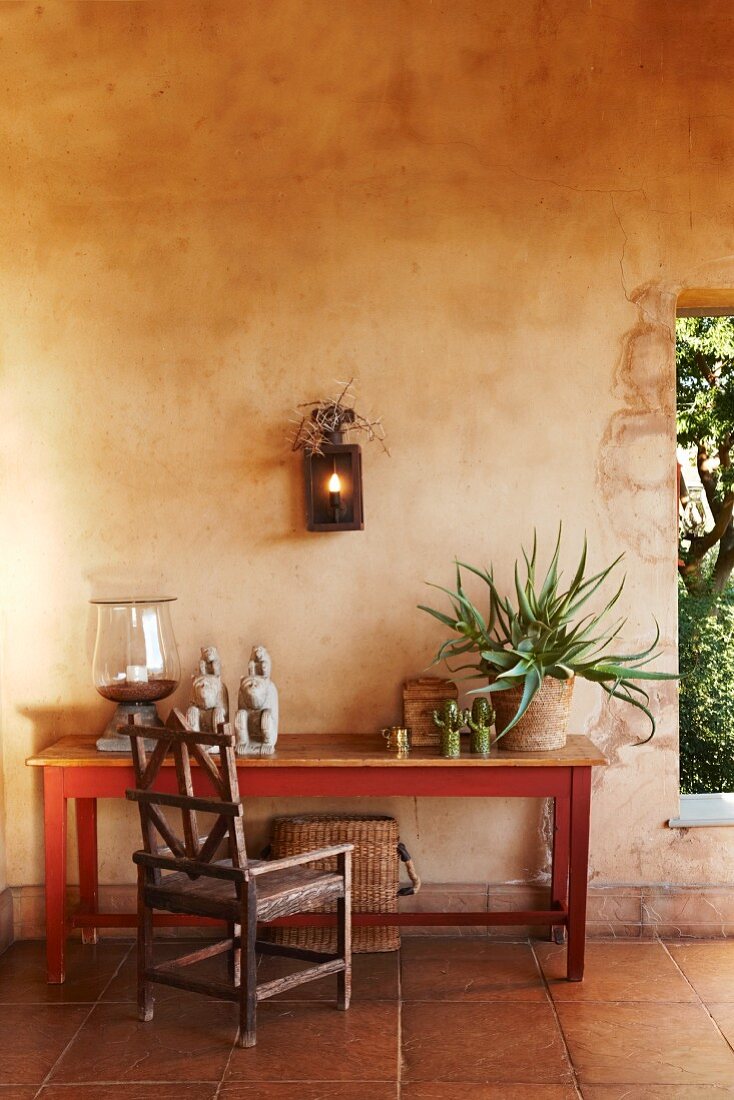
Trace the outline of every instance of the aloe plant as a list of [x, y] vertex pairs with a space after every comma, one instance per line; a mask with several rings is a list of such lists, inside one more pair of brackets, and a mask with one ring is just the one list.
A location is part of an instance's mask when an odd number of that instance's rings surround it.
[[[659, 628], [650, 647], [633, 654], [615, 653], [615, 643], [627, 619], [609, 622], [609, 616], [624, 590], [625, 577], [602, 609], [596, 613], [581, 613], [623, 558], [621, 554], [606, 569], [586, 577], [587, 539], [570, 585], [562, 591], [559, 564], [562, 530], [560, 526], [556, 546], [542, 583], [536, 579], [537, 536], [534, 532], [531, 555], [522, 548], [525, 570], [524, 581], [520, 577], [520, 562], [515, 563], [514, 583], [516, 602], [499, 594], [491, 567], [484, 569], [456, 561], [456, 590], [433, 584], [450, 598], [451, 614], [423, 605], [418, 606], [454, 632], [454, 636], [441, 645], [433, 663], [445, 661], [452, 673], [471, 669], [470, 678], [489, 677], [490, 684], [474, 689], [470, 694], [502, 692], [523, 685], [523, 693], [517, 712], [501, 735], [508, 732], [523, 716], [547, 675], [562, 680], [576, 676], [598, 683], [607, 694], [645, 712], [652, 729], [644, 744], [655, 734], [655, 721], [649, 707], [649, 694], [637, 681], [677, 680], [678, 676], [645, 668], [658, 656]], [[474, 575], [486, 584], [489, 597], [488, 613], [485, 618], [464, 591], [462, 569]], [[453, 669], [449, 660], [471, 656], [472, 660]]]

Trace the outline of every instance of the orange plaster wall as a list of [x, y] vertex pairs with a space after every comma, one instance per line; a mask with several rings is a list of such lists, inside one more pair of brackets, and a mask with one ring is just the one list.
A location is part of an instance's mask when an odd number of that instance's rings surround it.
[[[400, 681], [423, 670], [441, 636], [414, 606], [425, 597], [424, 580], [449, 581], [451, 557], [494, 562], [507, 582], [519, 543], [536, 526], [547, 547], [562, 517], [570, 548], [589, 531], [594, 565], [627, 552], [629, 645], [649, 637], [653, 613], [661, 624], [668, 669], [676, 652], [673, 309], [680, 288], [734, 286], [730, 93], [734, 27], [718, 2], [671, 6], [662, 0], [550, 0], [525, 4], [373, 0], [249, 3], [2, 3], [3, 56], [0, 289], [3, 312], [3, 704], [9, 882], [19, 885], [43, 880], [40, 777], [24, 768], [24, 757], [66, 731], [101, 729], [110, 709], [91, 688], [92, 594], [118, 583], [173, 591], [181, 660], [190, 671], [204, 641], [219, 644], [232, 694], [255, 640], [272, 649], [285, 730], [372, 730], [399, 717]], [[614, 766], [596, 778], [591, 864], [597, 882], [734, 882], [734, 834], [665, 829], [678, 807], [675, 692], [662, 693], [658, 737], [643, 750], [631, 746], [643, 727], [581, 685], [573, 721], [609, 752]], [[305, 533], [300, 468], [284, 441], [292, 408], [355, 374], [364, 408], [383, 413], [393, 456], [365, 451], [366, 530], [335, 537]], [[548, 868], [543, 821], [537, 805], [388, 802], [428, 881], [529, 881]], [[128, 881], [137, 828], [126, 806], [103, 807], [102, 880]], [[252, 807], [252, 845], [262, 839], [272, 803]]]

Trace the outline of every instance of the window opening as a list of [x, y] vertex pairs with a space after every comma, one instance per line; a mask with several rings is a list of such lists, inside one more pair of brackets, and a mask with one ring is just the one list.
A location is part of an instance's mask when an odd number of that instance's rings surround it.
[[676, 395], [677, 399], [679, 667], [683, 677], [680, 690], [680, 766], [681, 816], [670, 825], [734, 823], [734, 292], [728, 306], [721, 303], [721, 291], [716, 305], [708, 308], [679, 307], [676, 325]]

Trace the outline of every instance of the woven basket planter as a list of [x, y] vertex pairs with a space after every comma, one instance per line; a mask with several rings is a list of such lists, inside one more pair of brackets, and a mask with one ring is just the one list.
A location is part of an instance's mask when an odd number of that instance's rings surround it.
[[405, 681], [403, 692], [403, 725], [411, 730], [411, 744], [415, 747], [430, 746], [439, 746], [441, 738], [439, 729], [433, 721], [433, 709], [439, 709], [446, 699], [458, 700], [458, 687], [453, 681], [434, 677], [425, 677]]
[[[393, 818], [375, 815], [304, 815], [274, 818], [270, 856], [275, 859], [338, 843], [349, 842], [354, 844], [353, 861], [352, 912], [396, 913], [398, 908], [399, 872], [402, 857], [398, 850], [399, 839], [397, 822]], [[267, 938], [272, 942], [327, 952], [336, 951], [336, 929], [327, 927], [278, 927], [267, 929]], [[400, 933], [397, 927], [366, 926], [352, 928], [352, 951], [360, 953], [394, 951], [400, 947]], [[336, 870], [336, 858], [308, 865], [315, 869]], [[335, 906], [315, 908], [312, 912], [335, 912]], [[416, 890], [420, 882], [411, 874]]]
[[[498, 741], [498, 748], [510, 751], [543, 751], [561, 748], [566, 744], [567, 728], [574, 684], [574, 678], [559, 680], [553, 677], [545, 677], [538, 692], [520, 721]], [[492, 693], [491, 697], [496, 711], [496, 729], [498, 736], [516, 714], [522, 698], [523, 684], [518, 687], [502, 692]]]

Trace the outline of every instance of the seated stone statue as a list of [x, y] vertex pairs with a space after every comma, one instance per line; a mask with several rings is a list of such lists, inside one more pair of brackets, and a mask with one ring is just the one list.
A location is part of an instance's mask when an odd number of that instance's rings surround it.
[[225, 711], [221, 703], [221, 681], [218, 676], [210, 674], [201, 674], [193, 678], [191, 701], [186, 714], [186, 719], [191, 728], [198, 732], [217, 732], [220, 724], [226, 721]]
[[199, 664], [199, 671], [201, 675], [212, 675], [218, 677], [220, 682], [220, 696], [217, 705], [222, 707], [225, 715], [224, 722], [229, 720], [229, 705], [228, 690], [222, 679], [222, 671], [221, 660], [216, 646], [202, 646]]
[[271, 755], [274, 750], [278, 733], [278, 692], [270, 677], [272, 662], [268, 652], [263, 646], [255, 646], [252, 651], [248, 667], [248, 674], [241, 680], [238, 698], [238, 708], [235, 719], [236, 751], [238, 755]]

